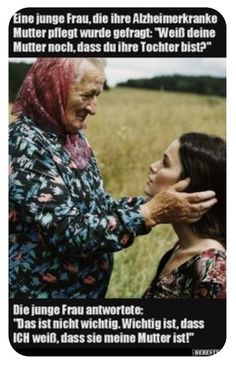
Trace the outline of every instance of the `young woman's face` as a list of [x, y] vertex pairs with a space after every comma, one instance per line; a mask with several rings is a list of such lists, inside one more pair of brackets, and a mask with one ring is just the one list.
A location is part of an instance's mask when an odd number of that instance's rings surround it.
[[178, 140], [175, 140], [167, 149], [164, 154], [162, 160], [152, 163], [149, 167], [150, 173], [147, 181], [144, 188], [144, 191], [148, 196], [153, 197], [155, 194], [179, 181], [181, 176], [182, 170], [182, 166], [180, 160], [179, 154], [179, 150], [180, 144]]

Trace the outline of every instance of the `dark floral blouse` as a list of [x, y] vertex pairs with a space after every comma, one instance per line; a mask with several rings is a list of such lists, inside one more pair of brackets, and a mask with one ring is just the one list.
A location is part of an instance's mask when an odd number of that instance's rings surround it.
[[162, 257], [156, 274], [150, 286], [146, 291], [143, 297], [146, 298], [186, 298], [191, 299], [196, 298], [219, 299], [225, 298], [226, 294], [226, 255], [224, 251], [213, 249], [204, 250], [199, 254], [194, 256], [169, 274], [160, 275], [165, 265], [171, 256], [174, 249], [171, 249]]
[[[31, 119], [25, 117], [10, 126], [10, 191], [9, 195], [10, 217], [10, 263], [9, 268], [10, 298], [100, 298], [105, 296], [111, 274], [113, 261], [113, 252], [118, 251], [131, 245], [136, 236], [148, 233], [138, 206], [145, 200], [141, 197], [133, 197], [113, 200], [111, 196], [104, 191], [103, 184], [96, 161], [92, 153], [87, 166], [82, 170], [78, 170], [63, 146], [63, 142], [58, 135], [41, 130]], [[82, 132], [78, 132], [80, 138], [87, 142]]]

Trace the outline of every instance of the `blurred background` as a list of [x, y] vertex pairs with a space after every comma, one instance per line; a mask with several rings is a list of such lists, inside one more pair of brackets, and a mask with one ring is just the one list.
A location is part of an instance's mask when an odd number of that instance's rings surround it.
[[[105, 91], [99, 97], [97, 114], [89, 119], [89, 127], [85, 132], [97, 158], [104, 180], [106, 190], [112, 194], [114, 198], [132, 195], [143, 195], [143, 188], [148, 176], [148, 167], [150, 163], [161, 158], [163, 153], [169, 144], [183, 133], [193, 131], [219, 135], [224, 138], [226, 133], [226, 107], [225, 96], [226, 92], [225, 65], [225, 59], [219, 58], [157, 58], [115, 58], [107, 60], [106, 73], [107, 77]], [[155, 274], [161, 256], [174, 245], [176, 238], [171, 225], [159, 225], [148, 235], [136, 238], [132, 246], [116, 254], [113, 273], [106, 298], [140, 298]], [[22, 82], [27, 71], [34, 59], [9, 59], [9, 112]], [[11, 123], [13, 119], [9, 113]]]

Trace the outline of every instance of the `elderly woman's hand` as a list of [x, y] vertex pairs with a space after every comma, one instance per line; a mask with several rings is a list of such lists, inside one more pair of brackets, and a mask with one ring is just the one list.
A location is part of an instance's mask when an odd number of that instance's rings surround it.
[[193, 223], [198, 221], [217, 201], [215, 196], [215, 192], [211, 191], [188, 193], [184, 193], [190, 182], [190, 178], [180, 181], [167, 189], [156, 194], [151, 200], [140, 206], [141, 212], [144, 217], [145, 223], [147, 227], [151, 227], [161, 223]]

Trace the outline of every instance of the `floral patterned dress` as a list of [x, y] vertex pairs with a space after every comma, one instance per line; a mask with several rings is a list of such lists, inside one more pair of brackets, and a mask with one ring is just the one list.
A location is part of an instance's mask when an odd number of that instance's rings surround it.
[[156, 274], [150, 286], [146, 291], [143, 297], [146, 298], [186, 298], [191, 299], [196, 298], [219, 299], [225, 298], [226, 294], [226, 252], [212, 248], [202, 251], [201, 253], [194, 256], [169, 274], [160, 275], [165, 265], [168, 261], [172, 254], [174, 249], [172, 249], [163, 256], [161, 260]]
[[[142, 197], [133, 197], [113, 200], [111, 196], [104, 191], [103, 184], [92, 150], [89, 162], [83, 170], [77, 168], [64, 147], [62, 139], [56, 134], [43, 131], [30, 119], [24, 116], [21, 120], [11, 125], [10, 130], [10, 191], [9, 195], [10, 217], [10, 268], [9, 281], [11, 298], [100, 298], [105, 296], [111, 274], [113, 261], [113, 252], [118, 251], [131, 245], [135, 236], [148, 233], [138, 206], [145, 201]], [[82, 132], [77, 132], [80, 138], [87, 142]]]

